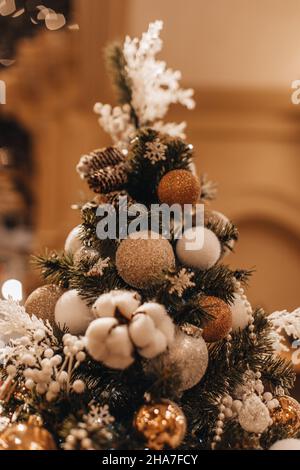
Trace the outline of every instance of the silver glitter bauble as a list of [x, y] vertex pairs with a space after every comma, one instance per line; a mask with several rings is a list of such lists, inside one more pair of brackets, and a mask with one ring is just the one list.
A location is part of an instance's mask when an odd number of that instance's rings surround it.
[[253, 394], [246, 398], [240, 411], [238, 417], [239, 423], [244, 430], [248, 432], [255, 433], [263, 433], [268, 427], [272, 422], [267, 406], [263, 403], [259, 396]]
[[208, 364], [208, 350], [205, 342], [201, 335], [189, 336], [178, 329], [175, 338], [168, 351], [152, 361], [146, 362], [144, 369], [147, 375], [154, 372], [159, 372], [159, 368], [172, 370], [173, 369], [180, 372], [180, 378], [179, 391], [183, 392], [195, 386], [203, 377], [206, 371]]

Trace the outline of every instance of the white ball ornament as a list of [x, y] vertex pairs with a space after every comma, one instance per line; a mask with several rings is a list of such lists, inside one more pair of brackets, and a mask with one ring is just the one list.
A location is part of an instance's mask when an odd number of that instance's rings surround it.
[[263, 433], [268, 427], [272, 421], [270, 417], [269, 411], [267, 407], [257, 395], [253, 394], [246, 398], [242, 407], [239, 412], [238, 419], [241, 426], [245, 431], [253, 433]]
[[197, 226], [188, 229], [184, 232], [182, 238], [179, 239], [176, 246], [176, 253], [179, 259], [184, 265], [201, 270], [205, 270], [210, 268], [216, 264], [220, 258], [221, 254], [221, 245], [216, 235], [210, 230], [204, 227]]
[[252, 311], [251, 305], [249, 308], [249, 304], [238, 294], [235, 292], [233, 302], [229, 305], [232, 313], [232, 329], [234, 332], [245, 329], [249, 323], [251, 317]]
[[84, 334], [88, 326], [92, 319], [92, 315], [91, 311], [87, 305], [76, 290], [71, 290], [66, 292], [61, 296], [56, 304], [55, 309], [55, 320], [57, 325], [62, 329], [65, 327], [67, 327], [70, 333], [76, 335]]
[[289, 438], [287, 439], [279, 440], [272, 445], [269, 450], [275, 450], [273, 451], [282, 450], [300, 450], [300, 439]]
[[65, 242], [64, 250], [69, 253], [74, 254], [82, 247], [82, 243], [80, 238], [82, 227], [82, 225], [77, 225], [79, 226], [74, 227], [69, 234]]

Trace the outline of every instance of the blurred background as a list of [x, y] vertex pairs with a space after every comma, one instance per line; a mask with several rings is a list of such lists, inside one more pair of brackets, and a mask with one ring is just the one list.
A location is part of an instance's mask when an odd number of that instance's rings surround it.
[[[164, 57], [170, 67], [182, 70], [184, 86], [195, 88], [197, 107], [192, 113], [175, 107], [171, 112], [170, 120], [186, 120], [188, 124], [188, 137], [195, 147], [197, 168], [219, 183], [219, 196], [212, 206], [232, 219], [240, 228], [240, 239], [235, 252], [227, 260], [233, 267], [247, 267], [257, 269], [248, 292], [252, 303], [261, 305], [269, 311], [295, 308], [300, 305], [299, 285], [300, 268], [300, 107], [291, 103], [292, 81], [300, 78], [300, 2], [295, 0], [58, 0], [16, 1], [3, 0], [0, 4], [0, 79], [6, 85], [6, 104], [0, 104], [0, 287], [5, 295], [11, 284], [2, 285], [9, 279], [21, 281], [23, 294], [19, 284], [12, 284], [19, 297], [24, 296], [39, 284], [38, 276], [28, 266], [29, 253], [42, 251], [47, 247], [61, 249], [67, 234], [79, 221], [78, 213], [70, 208], [72, 204], [89, 198], [88, 189], [78, 178], [74, 168], [81, 154], [110, 142], [97, 124], [97, 116], [92, 113], [95, 101], [113, 102], [114, 98], [104, 69], [103, 52], [104, 45], [113, 39], [123, 38], [125, 34], [140, 35], [151, 20], [164, 19]], [[51, 21], [45, 22], [45, 7], [57, 13]]]

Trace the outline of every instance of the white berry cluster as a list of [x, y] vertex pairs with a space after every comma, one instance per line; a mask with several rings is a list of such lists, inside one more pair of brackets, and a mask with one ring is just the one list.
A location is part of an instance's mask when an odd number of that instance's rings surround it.
[[130, 366], [135, 360], [135, 352], [139, 353], [142, 357], [150, 359], [164, 352], [174, 339], [174, 325], [163, 306], [155, 302], [151, 302], [141, 305], [141, 298], [136, 292], [116, 290], [100, 296], [96, 301], [92, 308], [94, 315], [98, 318], [91, 323], [86, 332], [86, 346], [89, 353], [93, 358], [109, 367], [117, 369], [124, 369]]
[[18, 341], [19, 345], [15, 351], [15, 355], [5, 369], [9, 378], [13, 379], [17, 375], [23, 379], [26, 390], [34, 391], [39, 395], [45, 395], [47, 401], [50, 402], [57, 399], [60, 393], [64, 392], [68, 393], [72, 392], [80, 394], [84, 392], [85, 388], [85, 383], [81, 380], [72, 381], [72, 377], [75, 370], [85, 359], [86, 355], [84, 351], [84, 341], [75, 336], [68, 334], [64, 335], [63, 340], [63, 354], [58, 354], [55, 347], [51, 347], [42, 341], [45, 340], [45, 333], [42, 329], [35, 332], [32, 339], [27, 336], [22, 337]]

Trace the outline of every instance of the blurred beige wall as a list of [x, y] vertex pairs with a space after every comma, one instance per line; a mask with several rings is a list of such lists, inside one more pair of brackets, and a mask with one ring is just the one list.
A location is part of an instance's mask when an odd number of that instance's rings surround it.
[[188, 121], [188, 138], [195, 146], [197, 167], [219, 183], [219, 199], [212, 205], [234, 220], [240, 228], [241, 238], [233, 255], [227, 259], [234, 267], [257, 267], [249, 292], [251, 300], [271, 310], [300, 306], [298, 287], [300, 275], [300, 107], [291, 104], [291, 82], [300, 77], [300, 1], [293, 0], [76, 0], [76, 22], [80, 29], [76, 32], [49, 32], [21, 44], [15, 68], [6, 70], [8, 102], [4, 111], [16, 116], [32, 134], [38, 171], [34, 184], [37, 202], [36, 233], [36, 249], [61, 248], [67, 233], [79, 220], [78, 214], [70, 209], [71, 204], [88, 197], [89, 193], [76, 174], [75, 166], [81, 154], [110, 142], [98, 125], [91, 108], [95, 101], [111, 101], [112, 97], [104, 72], [102, 50], [106, 42], [125, 33], [140, 35], [150, 21], [160, 17], [165, 21], [163, 57], [170, 67], [182, 69], [184, 85], [196, 87], [197, 109], [190, 113], [176, 107], [169, 118]]

